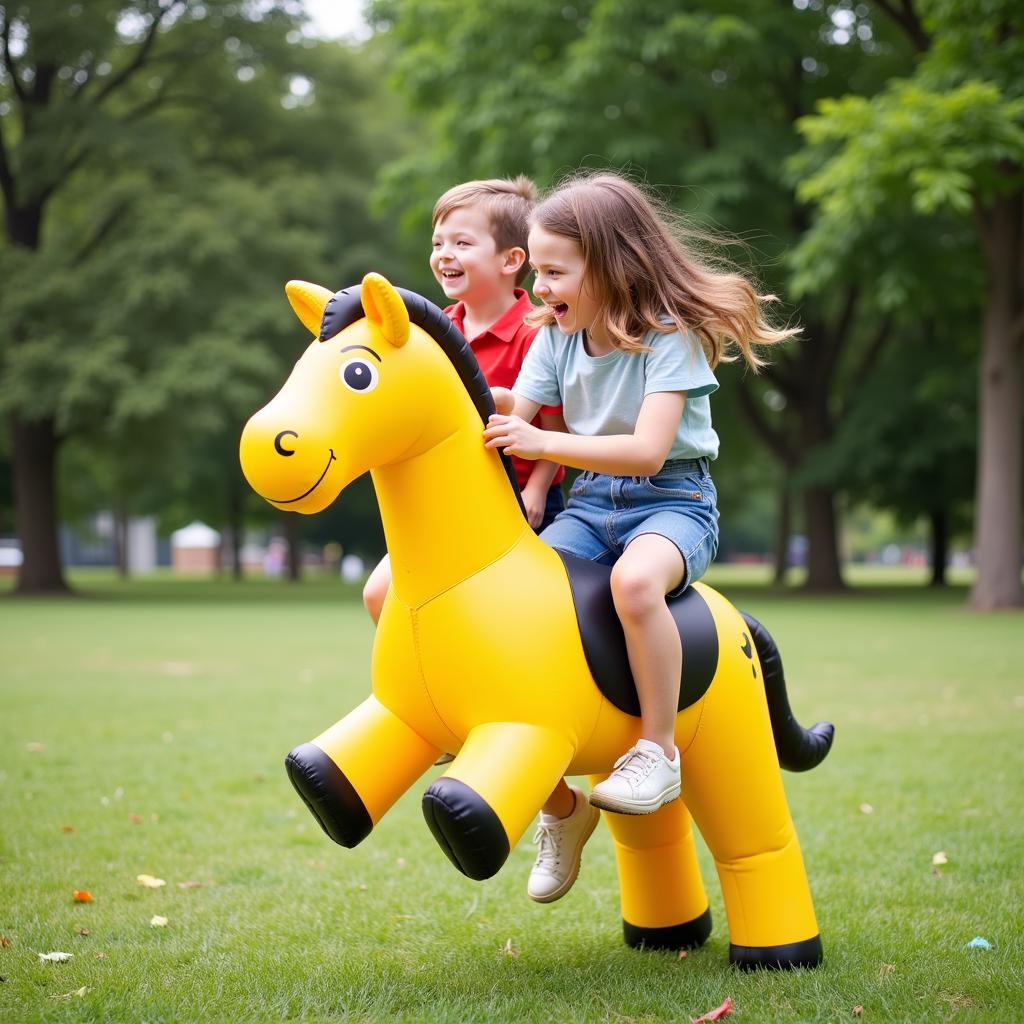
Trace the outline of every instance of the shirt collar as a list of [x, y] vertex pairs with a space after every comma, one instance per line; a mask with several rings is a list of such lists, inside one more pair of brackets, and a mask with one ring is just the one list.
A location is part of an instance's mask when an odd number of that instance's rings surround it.
[[[508, 343], [513, 341], [518, 331], [522, 328], [524, 316], [535, 309], [525, 289], [516, 288], [514, 292], [515, 301], [502, 316], [481, 334], [491, 336], [501, 341]], [[459, 302], [452, 307], [448, 316], [464, 334], [465, 302]]]

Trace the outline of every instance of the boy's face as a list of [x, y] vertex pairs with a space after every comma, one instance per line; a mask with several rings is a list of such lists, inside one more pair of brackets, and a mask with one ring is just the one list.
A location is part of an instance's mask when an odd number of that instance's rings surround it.
[[599, 310], [599, 304], [588, 289], [582, 250], [576, 242], [562, 235], [555, 234], [535, 224], [529, 234], [530, 261], [536, 275], [533, 290], [534, 295], [550, 309], [560, 330], [567, 335], [585, 329], [592, 330]]
[[453, 302], [462, 301], [471, 307], [476, 303], [488, 303], [514, 285], [515, 277], [523, 262], [521, 249], [498, 251], [489, 217], [480, 206], [458, 207], [436, 224], [433, 232], [430, 265], [435, 277], [449, 300]]

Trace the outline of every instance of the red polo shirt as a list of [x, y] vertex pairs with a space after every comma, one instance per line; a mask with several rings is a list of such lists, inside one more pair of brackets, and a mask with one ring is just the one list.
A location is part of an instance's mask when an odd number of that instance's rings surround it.
[[[525, 325], [523, 318], [535, 308], [525, 290], [515, 289], [515, 303], [494, 323], [478, 336], [468, 340], [489, 386], [512, 388], [516, 380], [524, 358], [539, 328]], [[525, 486], [536, 463], [512, 455], [512, 461], [521, 490]], [[464, 334], [464, 303], [459, 302], [443, 310]], [[551, 484], [558, 484], [564, 476], [564, 469], [560, 466]], [[543, 412], [561, 413], [561, 407], [543, 407]], [[540, 427], [539, 414], [532, 423]]]

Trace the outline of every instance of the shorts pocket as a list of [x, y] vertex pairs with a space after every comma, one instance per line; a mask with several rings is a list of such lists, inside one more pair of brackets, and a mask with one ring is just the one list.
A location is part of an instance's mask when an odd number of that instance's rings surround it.
[[652, 494], [671, 499], [684, 502], [704, 502], [706, 497], [700, 478], [693, 475], [689, 475], [681, 477], [657, 476], [645, 479], [645, 486]]

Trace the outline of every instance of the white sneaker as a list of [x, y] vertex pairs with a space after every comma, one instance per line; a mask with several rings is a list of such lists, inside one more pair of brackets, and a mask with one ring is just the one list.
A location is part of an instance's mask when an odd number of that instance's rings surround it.
[[646, 739], [640, 739], [635, 746], [617, 760], [609, 777], [594, 787], [589, 800], [592, 805], [608, 811], [626, 814], [650, 814], [680, 796], [680, 757], [678, 749], [674, 747], [675, 761], [669, 761], [659, 745]]
[[568, 817], [563, 819], [543, 813], [532, 843], [540, 847], [528, 881], [527, 893], [535, 902], [546, 903], [556, 901], [568, 892], [577, 878], [580, 866], [582, 849], [594, 830], [600, 818], [600, 812], [589, 804], [586, 794], [575, 786], [570, 786], [575, 798], [574, 809]]

